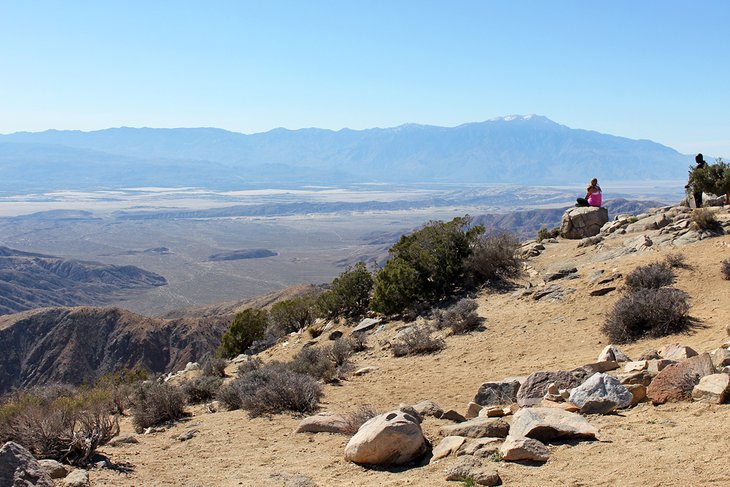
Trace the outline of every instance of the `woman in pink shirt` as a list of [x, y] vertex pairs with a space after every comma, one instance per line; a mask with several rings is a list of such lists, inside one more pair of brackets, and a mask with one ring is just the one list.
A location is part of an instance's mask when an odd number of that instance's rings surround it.
[[600, 207], [602, 203], [602, 192], [600, 187], [596, 178], [593, 178], [587, 188], [587, 192], [585, 198], [577, 198], [577, 206], [582, 207], [586, 207], [590, 206], [595, 207]]

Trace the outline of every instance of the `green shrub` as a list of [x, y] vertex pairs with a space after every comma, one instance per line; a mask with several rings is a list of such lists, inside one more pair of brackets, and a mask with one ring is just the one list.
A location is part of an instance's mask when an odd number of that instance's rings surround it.
[[690, 177], [688, 186], [688, 190], [692, 192], [702, 192], [715, 195], [721, 195], [730, 193], [730, 166], [719, 158], [715, 164], [708, 164], [699, 169], [693, 166], [690, 167]]
[[460, 217], [445, 223], [440, 221], [430, 222], [414, 233], [402, 236], [399, 241], [389, 249], [390, 258], [383, 268], [375, 276], [374, 290], [371, 305], [373, 310], [388, 314], [398, 313], [419, 302], [432, 302], [451, 294], [461, 285], [466, 272], [465, 261], [471, 254], [476, 240], [483, 232], [483, 227], [479, 226], [469, 228], [470, 221], [469, 217]]
[[319, 295], [317, 302], [317, 307], [321, 315], [328, 318], [343, 317], [348, 317], [352, 318], [361, 316], [367, 311], [370, 301], [370, 293], [373, 287], [373, 276], [367, 269], [365, 264], [361, 262], [346, 270], [333, 280], [328, 290]]
[[188, 380], [182, 383], [181, 388], [188, 404], [195, 404], [210, 401], [216, 397], [223, 381], [222, 377], [216, 376], [209, 376], [203, 375], [203, 376]]
[[274, 362], [243, 375], [230, 383], [219, 398], [229, 409], [246, 409], [252, 418], [266, 414], [276, 414], [285, 411], [290, 411], [307, 414], [315, 411], [323, 394], [321, 385], [311, 376], [295, 372], [287, 365]]
[[685, 331], [691, 326], [693, 320], [688, 316], [689, 306], [689, 296], [683, 291], [671, 288], [641, 289], [630, 293], [618, 300], [609, 314], [601, 330], [609, 337], [611, 342], [618, 343], [628, 343], [646, 337], [660, 337]]
[[317, 298], [313, 294], [275, 303], [271, 308], [269, 312], [270, 330], [275, 336], [279, 337], [299, 330], [306, 327], [312, 323], [316, 316], [316, 306]]
[[628, 288], [632, 290], [647, 289], [655, 289], [673, 284], [675, 276], [673, 270], [665, 263], [653, 263], [646, 265], [637, 267], [628, 274], [625, 281]]
[[136, 430], [141, 431], [147, 427], [156, 426], [166, 422], [176, 420], [185, 416], [185, 397], [181, 389], [168, 383], [144, 382], [136, 385], [131, 399], [132, 419]]
[[424, 326], [414, 325], [399, 336], [392, 344], [392, 351], [395, 357], [423, 354], [430, 354], [442, 350], [445, 346], [444, 340], [439, 338], [433, 338], [429, 329]]
[[481, 324], [483, 320], [476, 312], [478, 306], [475, 300], [464, 298], [444, 311], [438, 310], [435, 314], [435, 326], [440, 329], [447, 327], [452, 329], [453, 333], [458, 334], [466, 333], [477, 329]]
[[230, 325], [229, 329], [223, 336], [216, 355], [223, 358], [233, 358], [246, 351], [256, 341], [264, 338], [268, 322], [268, 314], [265, 310], [248, 308], [238, 313]]
[[53, 459], [74, 465], [83, 466], [89, 463], [99, 446], [102, 446], [119, 433], [118, 418], [110, 415], [111, 400], [108, 392], [100, 389], [74, 390], [70, 394], [68, 388], [45, 390], [41, 388], [14, 394], [5, 398], [0, 407], [0, 442], [13, 441], [25, 447], [36, 457]]

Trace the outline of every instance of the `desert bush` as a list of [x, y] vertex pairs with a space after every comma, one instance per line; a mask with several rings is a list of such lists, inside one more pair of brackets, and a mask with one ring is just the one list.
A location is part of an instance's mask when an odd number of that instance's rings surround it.
[[445, 346], [444, 340], [440, 338], [433, 338], [430, 329], [425, 326], [415, 325], [411, 327], [393, 342], [391, 350], [396, 357], [421, 354], [430, 354], [442, 350]]
[[452, 329], [453, 333], [458, 334], [466, 333], [474, 330], [478, 328], [483, 320], [476, 312], [478, 305], [474, 299], [464, 298], [445, 310], [438, 310], [435, 314], [434, 324], [439, 329], [447, 327]]
[[521, 271], [521, 261], [517, 256], [517, 251], [519, 247], [519, 240], [512, 234], [505, 233], [493, 236], [480, 236], [475, 242], [471, 253], [465, 261], [465, 267], [476, 283], [480, 283], [496, 279], [502, 279], [516, 275]]
[[351, 436], [357, 433], [361, 426], [366, 422], [379, 414], [374, 408], [368, 405], [361, 405], [355, 410], [345, 415], [345, 426], [341, 432], [346, 435]]
[[248, 411], [251, 418], [267, 414], [275, 414], [285, 411], [290, 411], [302, 413], [310, 413], [315, 411], [323, 394], [321, 385], [312, 376], [295, 372], [289, 365], [273, 362], [246, 374], [233, 381], [225, 389], [225, 396], [219, 396], [220, 400], [230, 409], [240, 408]]
[[718, 220], [715, 217], [713, 211], [707, 208], [699, 208], [693, 210], [691, 215], [692, 227], [698, 230], [706, 230], [712, 232], [722, 232], [722, 227]]
[[140, 431], [148, 427], [159, 425], [165, 422], [175, 420], [184, 417], [185, 396], [179, 387], [167, 383], [149, 382], [144, 382], [136, 385], [131, 398], [132, 419], [136, 430]]
[[665, 263], [671, 268], [685, 268], [689, 267], [686, 262], [686, 259], [684, 254], [677, 252], [669, 254], [665, 257]]
[[316, 316], [316, 307], [317, 297], [314, 295], [308, 295], [289, 300], [281, 301], [274, 304], [269, 311], [269, 317], [270, 323], [269, 328], [274, 335], [278, 337], [294, 332], [306, 327], [312, 323]]
[[223, 336], [220, 344], [216, 353], [217, 357], [228, 358], [232, 358], [244, 352], [253, 345], [256, 340], [260, 340], [264, 338], [268, 322], [268, 314], [266, 310], [248, 308], [237, 314], [231, 323], [229, 329]]
[[366, 333], [359, 332], [361, 333], [353, 333], [347, 337], [342, 339], [347, 341], [352, 353], [356, 353], [364, 351], [367, 349], [367, 337]]
[[261, 367], [263, 363], [261, 359], [257, 357], [249, 357], [249, 359], [239, 364], [237, 368], [237, 376], [239, 377], [249, 372], [257, 369]]
[[710, 194], [721, 195], [730, 193], [730, 166], [721, 159], [717, 159], [715, 164], [707, 164], [702, 168], [690, 167], [690, 179], [687, 187], [690, 192], [699, 191]]
[[548, 239], [555, 238], [559, 236], [559, 232], [560, 230], [558, 226], [550, 230], [547, 229], [547, 227], [543, 227], [538, 230], [536, 241], [541, 242]]
[[225, 369], [229, 363], [225, 359], [214, 357], [207, 357], [203, 362], [201, 368], [201, 372], [203, 376], [212, 377], [218, 377], [222, 378], [226, 376]]
[[628, 288], [632, 290], [647, 289], [655, 289], [669, 285], [673, 283], [675, 276], [673, 270], [665, 263], [653, 263], [646, 265], [637, 267], [628, 274], [625, 281]]
[[220, 376], [209, 376], [203, 375], [203, 376], [188, 380], [182, 383], [181, 388], [188, 404], [197, 404], [203, 402], [209, 401], [215, 398], [222, 384], [223, 380]]
[[730, 280], [730, 260], [726, 259], [721, 264], [721, 269], [722, 275], [725, 280]]
[[399, 313], [419, 302], [432, 302], [451, 294], [461, 285], [466, 272], [465, 261], [471, 254], [477, 240], [484, 230], [482, 226], [470, 227], [470, 217], [459, 217], [448, 222], [432, 221], [411, 234], [401, 236], [400, 240], [389, 249], [390, 258], [375, 277], [373, 296], [371, 302], [372, 309], [379, 312], [389, 314]]
[[690, 308], [689, 297], [685, 292], [672, 288], [660, 288], [656, 289], [641, 289], [629, 293], [618, 300], [609, 314], [602, 330], [613, 343], [627, 343], [646, 337], [660, 337], [688, 330], [692, 323], [691, 319], [687, 314]]
[[361, 262], [346, 270], [333, 280], [328, 290], [319, 295], [317, 302], [317, 307], [321, 315], [328, 318], [332, 318], [342, 316], [351, 318], [361, 316], [367, 311], [370, 301], [370, 293], [373, 287], [373, 276], [367, 269], [365, 264]]
[[105, 444], [119, 432], [118, 418], [109, 414], [111, 400], [108, 392], [100, 389], [76, 390], [71, 396], [64, 393], [58, 396], [58, 390], [51, 392], [37, 389], [33, 391], [18, 393], [6, 398], [0, 407], [0, 443], [7, 441], [14, 441], [22, 445], [38, 458], [49, 458], [79, 466], [86, 465], [99, 447]]
[[338, 376], [337, 365], [333, 358], [333, 346], [328, 345], [318, 346], [305, 347], [299, 351], [288, 365], [294, 372], [308, 375], [316, 379], [326, 382], [333, 382]]

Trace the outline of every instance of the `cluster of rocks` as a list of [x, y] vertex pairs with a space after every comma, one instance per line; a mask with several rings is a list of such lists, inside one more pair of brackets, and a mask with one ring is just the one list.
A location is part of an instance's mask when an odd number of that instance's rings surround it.
[[72, 469], [54, 460], [37, 460], [25, 447], [13, 442], [7, 442], [0, 449], [0, 486], [27, 487], [33, 486], [42, 487], [86, 487], [90, 486], [88, 471], [81, 469]]
[[[687, 345], [671, 344], [644, 353], [634, 361], [614, 345], [607, 346], [594, 362], [571, 370], [534, 372], [528, 376], [507, 378], [482, 384], [463, 415], [453, 410], [445, 411], [430, 399], [413, 405], [401, 405], [398, 409], [375, 416], [360, 426], [345, 448], [345, 460], [364, 465], [400, 465], [425, 461], [425, 453], [430, 451], [429, 464], [452, 456], [458, 459], [446, 471], [447, 480], [473, 479], [478, 485], [497, 485], [500, 481], [498, 472], [494, 469], [495, 461], [546, 462], [550, 457], [550, 444], [559, 440], [595, 440], [599, 432], [583, 415], [606, 414], [647, 401], [656, 404], [678, 401], [700, 401], [718, 404], [730, 402], [730, 339], [715, 350], [699, 354]], [[302, 420], [296, 432], [322, 432], [347, 434], [352, 425], [346, 417], [333, 413], [321, 413]], [[433, 448], [423, 433], [421, 425], [428, 416], [451, 423], [440, 427], [440, 440]]]

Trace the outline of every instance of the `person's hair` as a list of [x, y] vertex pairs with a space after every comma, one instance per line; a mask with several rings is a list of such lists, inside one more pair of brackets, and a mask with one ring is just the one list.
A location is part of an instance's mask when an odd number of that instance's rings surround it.
[[597, 186], [598, 182], [597, 178], [593, 178], [590, 182], [590, 186]]
[[702, 153], [698, 153], [695, 158], [696, 163], [699, 164], [704, 164], [705, 162]]

